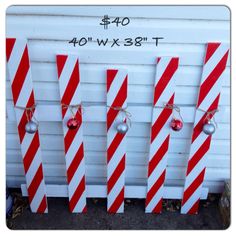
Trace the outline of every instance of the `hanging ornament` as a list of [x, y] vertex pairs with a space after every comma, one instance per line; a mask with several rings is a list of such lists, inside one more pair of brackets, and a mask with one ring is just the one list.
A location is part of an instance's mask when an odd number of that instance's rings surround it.
[[183, 122], [180, 120], [175, 118], [174, 117], [171, 121], [170, 127], [171, 125], [172, 130], [176, 131], [180, 131], [181, 130], [183, 126]]
[[117, 111], [117, 109], [120, 113], [121, 111], [121, 120], [123, 121], [118, 122], [115, 128], [116, 128], [117, 132], [121, 134], [126, 134], [129, 129], [131, 126], [131, 121], [130, 116], [131, 118], [131, 113], [126, 110], [128, 108], [119, 107], [107, 106]]
[[80, 126], [80, 122], [79, 119], [76, 118], [76, 115], [73, 110], [75, 107], [76, 109], [80, 114], [81, 115], [82, 106], [81, 104], [71, 105], [62, 104], [62, 109], [69, 109], [71, 113], [71, 115], [72, 115], [70, 119], [68, 119], [67, 123], [67, 127], [72, 130], [76, 129]]
[[210, 135], [214, 134], [217, 127], [217, 124], [214, 117], [215, 113], [219, 111], [220, 110], [216, 109], [208, 111], [202, 110], [204, 109], [196, 108], [199, 110], [205, 113], [206, 115], [205, 119], [203, 123], [203, 127], [202, 130], [206, 135]]
[[183, 127], [183, 119], [180, 112], [180, 108], [177, 105], [173, 104], [164, 103], [164, 106], [163, 107], [161, 106], [157, 108], [162, 108], [174, 110], [173, 112], [175, 111], [177, 112], [180, 119], [178, 119], [173, 116], [173, 117], [170, 123], [170, 128], [171, 126], [172, 130], [176, 131], [180, 131]]
[[120, 122], [122, 123], [119, 123], [116, 127], [118, 133], [124, 134], [128, 131], [129, 127], [125, 122]]
[[34, 116], [34, 111], [36, 107], [36, 104], [35, 104], [30, 107], [25, 107], [17, 106], [15, 107], [23, 110], [25, 110], [26, 118], [27, 118], [27, 122], [25, 126], [25, 131], [30, 134], [31, 134], [35, 133], [38, 129], [38, 122]]
[[71, 118], [67, 121], [67, 126], [68, 128], [73, 130], [74, 129], [78, 128], [79, 127], [79, 123], [81, 122], [77, 121], [79, 120], [74, 117], [73, 117]]
[[207, 120], [203, 126], [203, 131], [206, 135], [210, 135], [214, 134], [216, 129], [215, 126], [211, 120]]
[[26, 132], [31, 134], [35, 133], [38, 129], [38, 123], [37, 123], [32, 120], [30, 120], [30, 122], [29, 120], [25, 126], [25, 130]]

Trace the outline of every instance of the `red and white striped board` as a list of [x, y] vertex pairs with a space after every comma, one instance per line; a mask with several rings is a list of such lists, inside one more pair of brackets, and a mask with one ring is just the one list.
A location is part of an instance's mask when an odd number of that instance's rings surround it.
[[[6, 38], [6, 53], [7, 65], [9, 73], [14, 104], [20, 142], [27, 187], [31, 211], [38, 213], [48, 213], [47, 203], [45, 183], [43, 174], [43, 170], [40, 146], [39, 135], [38, 130], [33, 134], [27, 133], [25, 130], [25, 126], [28, 121], [27, 118], [27, 112], [24, 108], [32, 108], [35, 104], [34, 94], [31, 73], [27, 43], [26, 39]], [[37, 107], [32, 109], [32, 113], [29, 118], [33, 116], [37, 119]]]
[[152, 120], [151, 135], [149, 155], [147, 189], [146, 202], [145, 213], [160, 213], [162, 210], [162, 201], [164, 188], [164, 184], [166, 172], [167, 160], [167, 154], [169, 145], [170, 133], [170, 123], [172, 118], [172, 114], [173, 110], [163, 106], [167, 104], [173, 105], [174, 103], [175, 91], [174, 93], [175, 85], [175, 74], [178, 68], [179, 58], [175, 57], [161, 57], [157, 59], [156, 74], [154, 88], [154, 95]]
[[127, 108], [127, 97], [128, 75], [126, 70], [122, 69], [117, 70], [113, 69], [108, 69], [107, 72], [107, 209], [109, 213], [120, 213], [124, 212], [124, 202], [125, 180], [125, 169], [126, 147], [126, 134], [121, 134], [116, 131], [116, 126], [119, 122], [126, 121], [126, 119], [120, 111], [112, 108], [118, 107]]
[[[212, 111], [218, 108], [218, 106], [222, 84], [222, 76], [225, 69], [228, 57], [229, 49], [228, 45], [220, 43], [208, 43], [207, 45], [201, 81], [196, 109], [195, 119], [192, 137], [189, 157], [187, 167], [184, 191], [182, 202], [181, 213], [186, 214], [197, 214], [199, 205], [200, 197], [202, 189], [202, 185], [204, 178], [206, 166], [207, 155], [206, 155], [210, 147], [212, 135], [207, 135], [202, 131], [203, 125], [204, 120], [206, 119], [207, 113], [202, 111]], [[210, 114], [210, 118], [214, 117]]]
[[87, 211], [86, 202], [85, 172], [84, 148], [83, 139], [82, 117], [82, 113], [81, 106], [77, 107], [75, 111], [75, 116], [80, 124], [77, 128], [72, 130], [67, 127], [67, 122], [72, 116], [72, 114], [68, 105], [77, 105], [81, 104], [81, 89], [79, 67], [79, 61], [77, 55], [57, 55], [56, 60], [58, 73], [60, 94], [62, 109], [62, 114], [63, 126], [64, 138], [65, 156], [67, 175], [68, 188], [69, 200], [69, 207], [71, 212], [76, 213], [83, 213]]

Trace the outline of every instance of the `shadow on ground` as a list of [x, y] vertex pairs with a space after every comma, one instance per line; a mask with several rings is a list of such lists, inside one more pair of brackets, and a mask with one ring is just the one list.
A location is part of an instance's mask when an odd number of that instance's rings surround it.
[[84, 214], [73, 214], [68, 211], [68, 198], [48, 198], [49, 212], [48, 214], [35, 214], [31, 213], [26, 199], [24, 198], [20, 200], [26, 205], [13, 217], [7, 218], [7, 226], [11, 229], [102, 229], [100, 230], [108, 229], [112, 229], [116, 230], [123, 229], [143, 230], [148, 229], [159, 229], [163, 230], [170, 229], [224, 229], [218, 207], [218, 197], [210, 201], [202, 201], [198, 215], [181, 215], [175, 201], [175, 207], [167, 204], [165, 206], [162, 214], [154, 215], [156, 214], [145, 214], [144, 210], [145, 200], [134, 199], [130, 200], [126, 200], [125, 207], [125, 214], [108, 214], [106, 211], [106, 199], [88, 199], [87, 204], [88, 208], [88, 212]]

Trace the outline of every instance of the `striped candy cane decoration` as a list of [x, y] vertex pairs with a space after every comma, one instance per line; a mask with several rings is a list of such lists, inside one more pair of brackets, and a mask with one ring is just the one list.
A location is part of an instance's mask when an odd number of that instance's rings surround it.
[[116, 131], [116, 126], [118, 122], [122, 121], [126, 121], [126, 118], [122, 116], [122, 112], [113, 108], [119, 107], [126, 108], [127, 104], [127, 90], [128, 76], [126, 70], [111, 70], [107, 70], [107, 131], [107, 204], [108, 212], [113, 213], [120, 213], [124, 212], [124, 196], [125, 174], [126, 143], [125, 134], [121, 134]]
[[147, 189], [146, 204], [146, 213], [160, 213], [162, 210], [162, 206], [163, 190], [166, 171], [167, 159], [167, 155], [169, 143], [170, 135], [170, 124], [172, 117], [172, 109], [162, 108], [164, 103], [170, 104], [174, 104], [175, 73], [178, 67], [179, 59], [174, 57], [162, 57], [157, 59], [156, 75], [155, 80], [153, 109], [151, 135], [149, 156], [148, 175]]
[[[23, 39], [7, 38], [6, 41], [6, 56], [13, 98], [13, 102], [14, 104], [20, 142], [27, 187], [31, 211], [38, 213], [48, 213], [44, 178], [41, 155], [39, 136], [38, 130], [33, 134], [26, 133], [25, 126], [28, 121], [27, 115], [29, 118], [36, 117], [36, 111], [33, 107], [35, 104], [33, 87], [31, 75], [30, 64], [28, 52], [27, 41]], [[31, 113], [27, 110], [22, 108], [31, 108]]]
[[76, 55], [57, 55], [56, 58], [58, 73], [59, 82], [59, 86], [62, 108], [63, 129], [64, 135], [65, 155], [67, 174], [68, 187], [69, 199], [69, 205], [70, 211], [74, 213], [77, 212], [87, 212], [86, 203], [85, 174], [85, 168], [84, 151], [83, 138], [82, 119], [81, 106], [76, 106], [75, 117], [79, 122], [80, 126], [75, 129], [69, 129], [67, 126], [67, 122], [72, 116], [71, 110], [68, 105], [81, 105], [81, 89], [79, 69], [79, 61]]
[[[196, 110], [194, 126], [191, 143], [190, 153], [187, 166], [186, 178], [185, 182], [183, 198], [182, 203], [181, 213], [195, 214], [198, 212], [198, 208], [199, 204], [201, 191], [205, 173], [207, 153], [210, 147], [211, 139], [211, 135], [207, 135], [202, 131], [203, 123], [206, 119], [207, 113], [202, 111], [206, 111], [208, 112], [213, 111], [218, 108], [218, 105], [220, 97], [220, 93], [222, 85], [222, 75], [225, 69], [227, 61], [229, 49], [227, 45], [219, 43], [208, 43], [206, 51], [201, 82]], [[210, 118], [212, 118], [214, 114], [210, 114]]]

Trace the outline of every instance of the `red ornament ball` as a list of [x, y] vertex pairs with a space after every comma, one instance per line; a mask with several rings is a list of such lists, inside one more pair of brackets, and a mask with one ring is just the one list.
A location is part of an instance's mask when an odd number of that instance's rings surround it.
[[75, 118], [70, 118], [67, 122], [67, 127], [70, 129], [75, 129], [79, 127], [79, 121]]
[[175, 119], [173, 118], [171, 122], [171, 128], [175, 131], [180, 131], [181, 130], [183, 126], [183, 122], [181, 120], [177, 119]]

